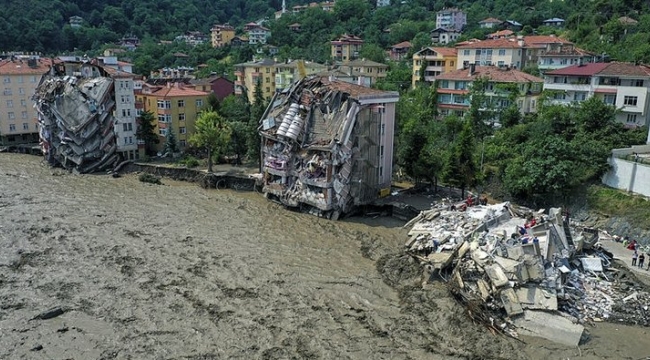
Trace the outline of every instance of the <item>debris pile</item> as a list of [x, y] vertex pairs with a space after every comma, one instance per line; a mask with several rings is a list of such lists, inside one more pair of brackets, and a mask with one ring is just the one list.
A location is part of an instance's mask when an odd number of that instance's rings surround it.
[[116, 150], [117, 146], [113, 127], [114, 123], [113, 110], [115, 105], [114, 96], [113, 81], [100, 67], [86, 63], [65, 63], [53, 68], [53, 74], [46, 76], [36, 90], [34, 98], [39, 116], [39, 131], [41, 147], [46, 158], [51, 165], [56, 165], [82, 173], [86, 173], [103, 170], [113, 166], [117, 160]]
[[[592, 229], [571, 226], [567, 215], [558, 208], [533, 212], [527, 209], [519, 208], [507, 203], [485, 206], [463, 207], [458, 211], [444, 204], [423, 212], [405, 226], [410, 227], [409, 238], [405, 245], [407, 253], [418, 259], [431, 276], [439, 276], [448, 283], [450, 291], [468, 310], [471, 317], [494, 330], [517, 338], [519, 334], [538, 336], [570, 346], [577, 346], [582, 336], [585, 325], [596, 321], [619, 320], [631, 323], [648, 324], [647, 293], [617, 281], [619, 270], [611, 268], [611, 255], [597, 246], [598, 232]], [[634, 296], [628, 296], [631, 289], [635, 291]]]
[[355, 206], [370, 203], [378, 197], [381, 190], [390, 188], [391, 177], [394, 117], [394, 108], [398, 98], [397, 93], [386, 92], [320, 77], [309, 77], [295, 83], [285, 91], [275, 94], [260, 126], [263, 182], [263, 194], [288, 206], [307, 209], [311, 213], [336, 219], [340, 214], [348, 212]]

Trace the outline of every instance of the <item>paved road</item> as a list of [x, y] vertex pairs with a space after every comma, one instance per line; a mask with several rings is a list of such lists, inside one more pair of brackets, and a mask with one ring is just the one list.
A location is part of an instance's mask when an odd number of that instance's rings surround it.
[[624, 247], [622, 243], [615, 242], [601, 232], [600, 237], [600, 241], [604, 248], [612, 252], [615, 258], [620, 260], [632, 271], [636, 274], [646, 277], [646, 279], [650, 279], [650, 271], [646, 270], [649, 259], [646, 254], [646, 261], [643, 269], [631, 265], [632, 256], [633, 252]]

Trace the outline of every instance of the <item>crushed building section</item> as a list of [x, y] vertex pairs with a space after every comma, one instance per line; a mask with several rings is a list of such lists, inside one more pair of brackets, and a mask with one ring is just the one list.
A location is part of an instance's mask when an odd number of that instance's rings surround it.
[[39, 133], [42, 150], [49, 163], [54, 166], [59, 166], [82, 173], [100, 171], [114, 166], [117, 160], [113, 110], [115, 106], [113, 81], [101, 67], [84, 62], [66, 62], [57, 64], [36, 89], [34, 98], [39, 116]]
[[312, 76], [298, 81], [284, 91], [275, 94], [268, 109], [262, 119], [260, 128], [263, 183], [264, 195], [287, 206], [300, 208], [316, 215], [337, 219], [341, 214], [350, 212], [357, 206], [370, 203], [384, 193], [389, 193], [392, 173], [395, 108], [398, 97], [397, 92], [386, 92], [316, 76]]
[[598, 246], [598, 232], [594, 229], [581, 227], [574, 223], [558, 208], [533, 212], [527, 209], [520, 209], [508, 203], [494, 205], [459, 207], [442, 204], [430, 210], [425, 211], [404, 226], [410, 228], [409, 239], [405, 244], [406, 251], [421, 262], [427, 272], [434, 276], [438, 275], [449, 284], [450, 291], [469, 311], [470, 316], [494, 330], [517, 338], [519, 334], [533, 335], [571, 346], [578, 346], [586, 325], [599, 321], [622, 321], [647, 324], [647, 307], [642, 301], [629, 302], [639, 296], [648, 300], [649, 294], [616, 281], [618, 271], [610, 270], [611, 256]]

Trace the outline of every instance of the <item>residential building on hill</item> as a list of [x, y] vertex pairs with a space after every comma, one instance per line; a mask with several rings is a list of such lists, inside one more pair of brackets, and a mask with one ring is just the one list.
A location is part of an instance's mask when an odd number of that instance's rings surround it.
[[285, 63], [279, 63], [275, 65], [275, 90], [283, 90], [289, 87], [294, 82], [300, 79], [300, 66], [302, 66], [304, 70], [304, 75], [308, 76], [320, 73], [327, 70], [327, 66], [319, 63], [301, 60], [295, 60]]
[[648, 114], [650, 107], [650, 67], [646, 65], [639, 65], [631, 63], [613, 62], [609, 63], [592, 63], [580, 65], [575, 65], [547, 72], [544, 77], [544, 90], [553, 90], [552, 103], [567, 104], [574, 102], [580, 102], [592, 97], [596, 97], [620, 110], [616, 115], [617, 121], [631, 127], [649, 125]]
[[275, 92], [276, 85], [275, 82], [275, 67], [277, 62], [272, 59], [261, 59], [261, 60], [238, 64], [234, 65], [236, 78], [235, 83], [235, 95], [241, 95], [245, 93], [249, 101], [252, 102], [254, 98], [255, 87], [259, 85], [262, 89], [262, 93], [265, 99], [272, 97]]
[[412, 47], [412, 45], [409, 41], [405, 41], [391, 46], [389, 53], [389, 56], [391, 60], [396, 61], [400, 61], [406, 58], [409, 52]]
[[565, 20], [560, 18], [551, 18], [543, 21], [542, 23], [544, 26], [557, 27], [563, 27], [565, 23]]
[[235, 29], [231, 26], [227, 24], [223, 25], [214, 25], [211, 29], [211, 40], [212, 46], [216, 48], [221, 47], [228, 45], [232, 41], [235, 36]]
[[547, 46], [546, 50], [538, 56], [538, 69], [543, 72], [550, 71], [574, 65], [592, 63], [600, 61], [600, 56], [576, 47], [572, 44], [552, 44]]
[[436, 17], [436, 28], [441, 28], [449, 30], [455, 30], [459, 32], [463, 30], [464, 27], [467, 23], [467, 19], [466, 15], [462, 10], [455, 8], [448, 8], [437, 12]]
[[418, 82], [423, 81], [429, 83], [433, 83], [436, 76], [456, 70], [457, 54], [457, 50], [454, 48], [436, 47], [429, 47], [416, 52], [413, 57], [412, 87], [415, 87]]
[[[379, 79], [387, 76], [388, 65], [364, 59], [358, 59], [347, 62], [343, 62], [336, 65], [338, 71], [349, 75], [348, 77], [340, 78], [336, 78], [346, 82], [368, 87], [370, 87], [376, 83]], [[351, 81], [349, 78], [351, 76]]]
[[234, 82], [233, 82], [222, 76], [217, 75], [213, 75], [209, 77], [202, 79], [192, 79], [188, 82], [193, 85], [196, 90], [215, 94], [216, 98], [221, 101], [228, 96], [234, 94]]
[[152, 112], [157, 119], [156, 126], [156, 130], [160, 138], [160, 142], [157, 146], [158, 151], [163, 150], [169, 129], [172, 129], [176, 137], [180, 149], [183, 150], [187, 147], [189, 138], [195, 131], [195, 122], [200, 112], [207, 104], [207, 100], [209, 93], [196, 90], [191, 86], [181, 83], [168, 82], [167, 84], [160, 86], [147, 86], [143, 88], [141, 94], [138, 95], [138, 100], [143, 104], [143, 110]]
[[32, 56], [13, 55], [8, 59], [0, 60], [0, 78], [2, 82], [2, 92], [0, 96], [0, 145], [11, 145], [25, 143], [37, 143], [39, 138], [37, 123], [38, 115], [32, 100], [35, 90], [44, 76], [50, 69], [53, 63], [51, 59]]
[[247, 31], [247, 35], [249, 40], [249, 44], [253, 45], [260, 44], [266, 44], [268, 39], [271, 35], [271, 30], [261, 25], [257, 25], [253, 27], [250, 27]]
[[511, 105], [511, 93], [503, 85], [515, 84], [518, 92], [516, 105], [522, 114], [536, 112], [538, 99], [542, 89], [544, 80], [534, 76], [512, 68], [501, 68], [493, 66], [476, 66], [472, 64], [466, 68], [456, 70], [437, 76], [434, 81], [437, 87], [439, 115], [444, 116], [453, 114], [463, 117], [470, 108], [470, 89], [474, 81], [478, 79], [487, 79], [488, 83], [485, 94], [494, 110], [505, 109]]
[[192, 46], [196, 46], [204, 43], [210, 40], [210, 36], [206, 35], [199, 31], [189, 31], [184, 34], [175, 37], [175, 41], [182, 42]]
[[523, 40], [524, 48], [523, 64], [522, 68], [529, 66], [537, 66], [540, 56], [546, 53], [550, 49], [565, 45], [573, 45], [570, 41], [551, 35], [547, 36], [543, 35], [532, 35], [528, 36], [518, 36], [517, 40]]
[[503, 21], [496, 18], [491, 17], [486, 19], [479, 21], [479, 24], [480, 28], [493, 28], [497, 27], [503, 23]]
[[457, 69], [461, 69], [471, 64], [482, 66], [487, 66], [494, 65], [502, 67], [512, 67], [519, 69], [523, 69], [524, 53], [524, 39], [508, 38], [506, 39], [498, 39], [470, 42], [456, 46], [458, 54], [457, 65]]
[[364, 43], [362, 39], [356, 36], [352, 35], [345, 34], [339, 38], [335, 40], [331, 41], [331, 55], [334, 60], [339, 61], [348, 61], [353, 60], [358, 58], [361, 48]]
[[455, 41], [461, 36], [461, 32], [452, 29], [436, 28], [430, 32], [431, 41], [434, 45], [436, 44], [445, 45]]

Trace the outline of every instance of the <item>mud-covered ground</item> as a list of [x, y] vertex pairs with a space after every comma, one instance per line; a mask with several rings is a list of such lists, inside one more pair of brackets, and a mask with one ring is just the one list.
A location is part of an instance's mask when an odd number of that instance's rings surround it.
[[[422, 287], [419, 267], [398, 253], [406, 235], [397, 221], [385, 218], [334, 222], [288, 211], [254, 193], [202, 189], [193, 184], [164, 180], [162, 186], [139, 183], [134, 174], [120, 178], [97, 175], [72, 175], [43, 166], [39, 157], [0, 153], [0, 359], [530, 359], [640, 359], [650, 355], [650, 336], [646, 328], [601, 324], [589, 330], [589, 339], [578, 348], [568, 348], [530, 337], [521, 342], [495, 335], [470, 321], [440, 283]], [[29, 319], [56, 305], [66, 310], [64, 314], [48, 320]]]

